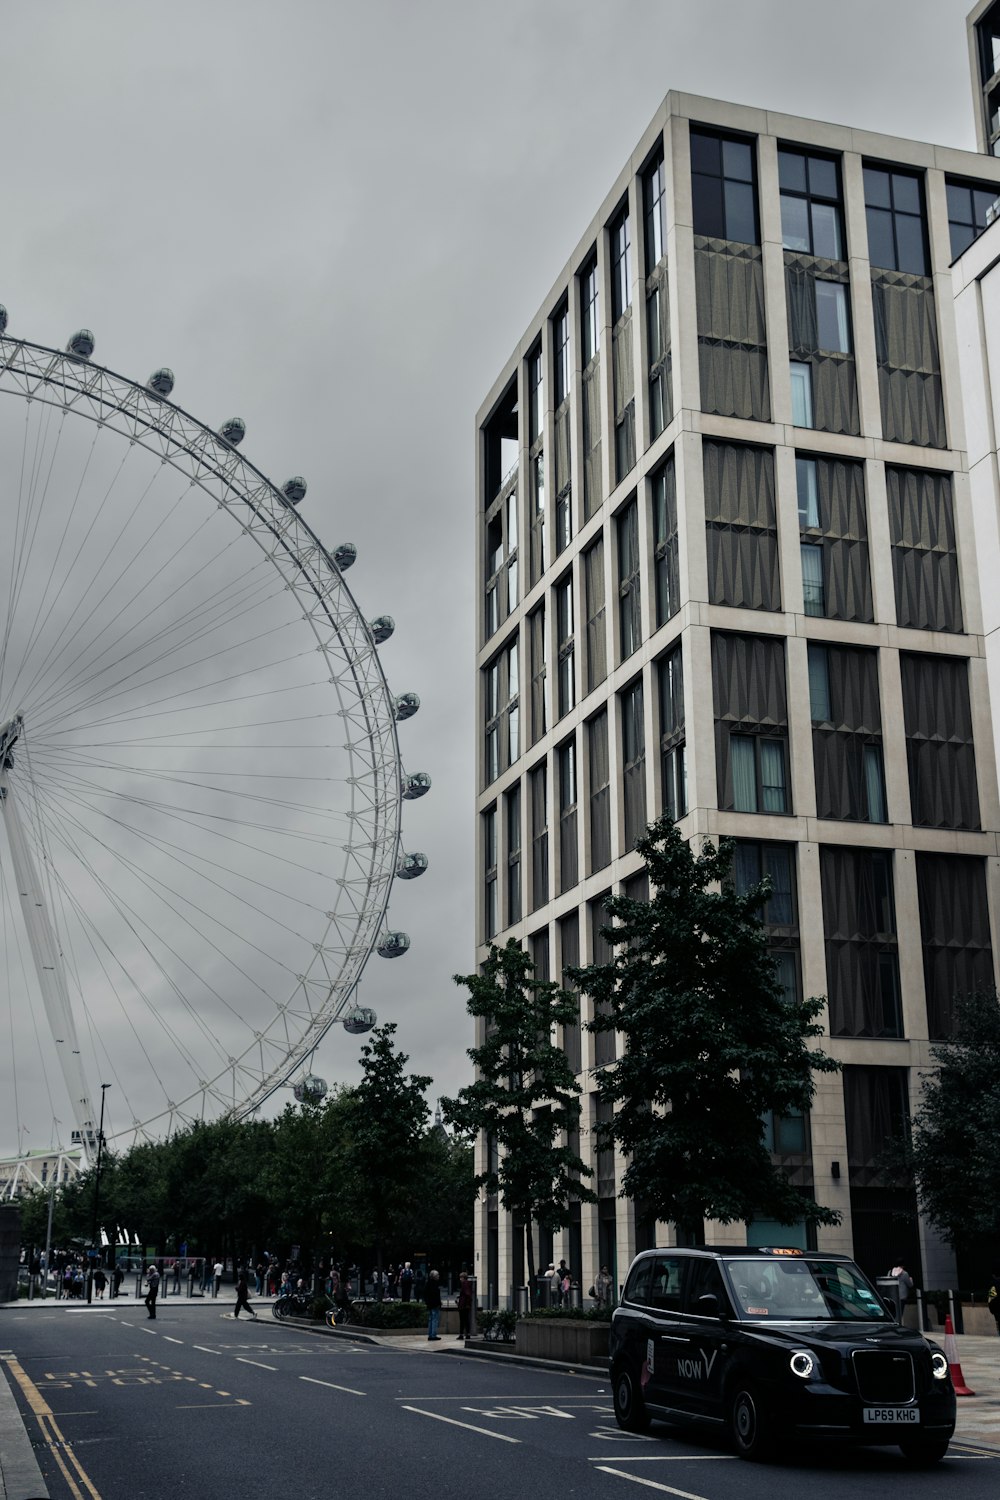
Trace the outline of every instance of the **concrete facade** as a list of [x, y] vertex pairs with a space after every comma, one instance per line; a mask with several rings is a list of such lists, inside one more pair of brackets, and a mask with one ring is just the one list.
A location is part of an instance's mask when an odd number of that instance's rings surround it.
[[[681, 749], [687, 777], [681, 832], [696, 843], [724, 835], [791, 856], [796, 921], [781, 939], [802, 996], [830, 993], [830, 865], [839, 850], [887, 852], [895, 923], [885, 942], [899, 973], [896, 1034], [828, 1036], [822, 1044], [848, 1068], [880, 1068], [903, 1082], [912, 1109], [933, 1045], [926, 990], [928, 919], [921, 916], [933, 855], [961, 856], [982, 872], [988, 904], [990, 968], [998, 942], [1000, 825], [987, 638], [1000, 624], [997, 603], [980, 599], [972, 509], [980, 466], [991, 482], [996, 550], [997, 454], [992, 415], [966, 414], [958, 351], [983, 308], [953, 308], [948, 179], [1000, 186], [1000, 160], [678, 93], [670, 92], [529, 324], [477, 414], [477, 881], [477, 956], [513, 936], [558, 981], [576, 916], [580, 963], [594, 959], [590, 907], [642, 869], [625, 827], [641, 785], [647, 822], [668, 806], [668, 755]], [[917, 287], [936, 331], [942, 437], [925, 443], [886, 436], [886, 334], [875, 314], [895, 292], [868, 256], [873, 167], [884, 176], [898, 166], [893, 192], [919, 183], [928, 271]], [[877, 670], [884, 808], [870, 791], [867, 817], [833, 818], [818, 805], [811, 675], [824, 647], [856, 647]], [[820, 1077], [803, 1149], [790, 1152], [786, 1166], [844, 1219], [840, 1228], [819, 1231], [819, 1247], [857, 1252], [873, 1274], [888, 1270], [895, 1231], [889, 1210], [878, 1220], [878, 1174], [850, 1141], [843, 1076]], [[913, 813], [913, 704], [904, 683], [931, 658], [967, 681], [979, 815], [960, 827]], [[736, 755], [712, 662], [718, 641], [736, 637], [780, 644], [788, 712], [781, 740], [784, 811], [769, 806], [759, 727], [755, 730], [761, 811], [735, 810]], [[798, 459], [817, 460], [824, 474], [846, 460], [863, 488], [871, 610], [818, 609], [803, 580], [807, 545]], [[899, 622], [901, 545], [889, 490], [904, 473], [948, 477], [954, 540], [946, 549], [960, 588], [960, 620], [940, 629]], [[838, 314], [848, 313], [857, 417], [838, 431], [808, 425], [792, 394], [805, 362], [790, 346], [789, 295], [795, 277], [839, 278]], [[775, 559], [770, 599], [720, 603], [719, 557], [748, 557], [743, 521], [731, 528], [706, 511], [706, 444], [767, 450], [773, 463], [774, 521], [760, 528]], [[706, 291], [749, 257], [764, 306], [753, 367], [766, 386], [764, 416], [729, 415], [704, 398], [707, 363], [751, 347], [746, 331], [707, 326]], [[759, 254], [738, 237], [696, 235], [691, 130], [701, 137], [750, 146]], [[843, 242], [837, 260], [793, 266], [782, 225], [782, 173], [790, 156], [814, 156], [836, 167]], [[550, 1252], [566, 1258], [585, 1291], [605, 1260], [619, 1283], [645, 1234], [604, 1164], [601, 1208], [583, 1205], [578, 1225], [556, 1237]], [[477, 1209], [476, 1244], [478, 1285], [504, 1301], [524, 1274], [519, 1238], [499, 1207], [482, 1200]], [[592, 725], [607, 710], [610, 860], [594, 864]], [[668, 422], [657, 433], [649, 329], [656, 289], [669, 303]], [[657, 485], [670, 462], [676, 502], [670, 545], [677, 562], [669, 610], [657, 606], [664, 547], [656, 529]], [[951, 1255], [923, 1222], [906, 1242], [927, 1286], [955, 1284]], [[584, 1029], [580, 1043], [581, 1153], [594, 1162], [596, 1039]], [[683, 730], [666, 733], [661, 662], [679, 646], [683, 671]], [[648, 183], [662, 158], [664, 257], [651, 265]], [[588, 359], [585, 294], [596, 255], [600, 354]], [[615, 295], [623, 212], [628, 213], [629, 309]], [[569, 324], [569, 388], [561, 402], [557, 367], [563, 308]], [[601, 540], [604, 616], [588, 621], [588, 575], [593, 589]], [[596, 635], [604, 632], [607, 674], [588, 688]], [[712, 1242], [745, 1243], [747, 1228], [708, 1226]], [[533, 879], [533, 863], [545, 827], [548, 880]], [[632, 388], [635, 463], [621, 410]], [[531, 420], [539, 353], [543, 395]], [[656, 1242], [672, 1243], [672, 1226], [656, 1225]], [[813, 363], [810, 392], [830, 373]], [[561, 784], [571, 774], [572, 819]], [[980, 297], [1000, 293], [975, 280]], [[634, 721], [641, 683], [641, 734]]]

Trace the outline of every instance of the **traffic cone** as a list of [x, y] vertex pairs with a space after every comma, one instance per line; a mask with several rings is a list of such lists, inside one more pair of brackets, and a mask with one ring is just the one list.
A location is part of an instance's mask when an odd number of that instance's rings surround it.
[[957, 1348], [952, 1320], [950, 1314], [945, 1317], [944, 1350], [956, 1396], [972, 1397], [976, 1393], [966, 1386], [958, 1357]]

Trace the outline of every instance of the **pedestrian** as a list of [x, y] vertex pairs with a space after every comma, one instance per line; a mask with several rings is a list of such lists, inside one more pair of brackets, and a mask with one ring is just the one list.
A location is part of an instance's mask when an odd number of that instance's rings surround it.
[[237, 1298], [234, 1310], [233, 1317], [238, 1318], [241, 1308], [245, 1308], [255, 1321], [258, 1316], [249, 1303], [247, 1272], [245, 1268], [241, 1268], [238, 1275], [237, 1286]]
[[987, 1298], [987, 1306], [995, 1321], [998, 1335], [1000, 1335], [1000, 1268], [995, 1267], [991, 1272], [990, 1279], [990, 1285]]
[[154, 1261], [149, 1267], [146, 1274], [147, 1285], [148, 1289], [144, 1300], [148, 1313], [148, 1318], [155, 1320], [156, 1314], [155, 1310], [160, 1280], [160, 1273]]
[[116, 1263], [112, 1275], [112, 1290], [111, 1295], [113, 1299], [119, 1297], [121, 1285], [124, 1279], [124, 1270], [120, 1264]]
[[417, 1302], [425, 1301], [426, 1285], [426, 1279], [421, 1265], [418, 1267], [414, 1276], [413, 1287], [414, 1296]]
[[429, 1274], [423, 1297], [428, 1310], [428, 1341], [439, 1341], [438, 1329], [441, 1312], [441, 1294], [438, 1271], [432, 1269]]
[[173, 1291], [176, 1295], [180, 1293], [181, 1264], [179, 1260], [175, 1259], [173, 1263]]
[[262, 1261], [258, 1261], [255, 1268], [255, 1291], [258, 1296], [263, 1295], [264, 1285], [264, 1265]]
[[461, 1339], [468, 1339], [470, 1335], [470, 1322], [473, 1299], [472, 1287], [468, 1274], [463, 1270], [459, 1277], [458, 1293], [456, 1299], [459, 1317], [459, 1332], [457, 1336]]
[[405, 1262], [399, 1276], [399, 1283], [401, 1300], [406, 1303], [410, 1302], [413, 1289], [414, 1273], [410, 1262]]
[[901, 1261], [900, 1262], [893, 1266], [889, 1274], [896, 1279], [898, 1289], [897, 1293], [899, 1321], [902, 1321], [908, 1298], [914, 1284], [912, 1278]]
[[107, 1287], [107, 1278], [103, 1269], [98, 1267], [94, 1274], [94, 1287], [100, 1300], [103, 1300], [106, 1287]]
[[213, 1271], [214, 1283], [214, 1290], [213, 1294], [216, 1298], [221, 1290], [221, 1286], [223, 1271], [223, 1264], [221, 1260], [217, 1260], [214, 1265]]
[[561, 1295], [561, 1278], [553, 1263], [550, 1262], [544, 1278], [548, 1286], [548, 1305], [552, 1307], [559, 1307]]
[[572, 1283], [570, 1271], [565, 1259], [561, 1259], [557, 1268], [560, 1281], [560, 1305], [569, 1306], [569, 1295]]
[[594, 1299], [598, 1306], [606, 1306], [610, 1304], [612, 1295], [613, 1281], [607, 1266], [602, 1265], [590, 1294]]

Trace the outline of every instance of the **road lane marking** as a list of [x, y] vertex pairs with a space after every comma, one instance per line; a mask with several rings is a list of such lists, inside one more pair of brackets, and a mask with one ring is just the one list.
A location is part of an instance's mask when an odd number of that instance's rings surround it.
[[[402, 1409], [483, 1435], [509, 1443], [520, 1444], [521, 1440], [504, 1433], [495, 1432], [451, 1418], [439, 1413], [427, 1411], [412, 1406], [404, 1405]], [[697, 1499], [702, 1500], [702, 1496]]]
[[201, 1346], [196, 1345], [191, 1347], [200, 1350], [198, 1351], [219, 1355], [221, 1351]]
[[599, 1471], [618, 1477], [625, 1478], [637, 1484], [676, 1496], [683, 1500], [706, 1500], [706, 1497], [700, 1496], [632, 1474], [607, 1466], [599, 1465]]
[[183, 1344], [184, 1341], [174, 1338], [170, 1336], [164, 1336], [166, 1341], [172, 1342], [176, 1344]]
[[195, 1410], [228, 1408], [239, 1407], [249, 1407], [251, 1402], [244, 1399], [235, 1399], [237, 1400], [227, 1402], [207, 1403], [207, 1402], [194, 1405], [179, 1405], [174, 1409], [183, 1410]]
[[310, 1377], [300, 1376], [299, 1379], [309, 1383], [313, 1383], [343, 1392], [360, 1396], [365, 1396], [367, 1393], [359, 1391], [355, 1389]]
[[278, 1367], [271, 1366], [258, 1361], [243, 1357], [237, 1355], [236, 1361], [248, 1364], [268, 1371], [275, 1372]]
[[5, 1360], [38, 1422], [45, 1443], [62, 1474], [74, 1500], [85, 1500], [84, 1492], [76, 1483], [68, 1468], [63, 1456], [72, 1465], [91, 1500], [101, 1500], [101, 1496], [90, 1480], [79, 1460], [58, 1426], [54, 1414], [37, 1387], [23, 1369], [16, 1357], [7, 1356]]
[[[615, 1459], [615, 1463], [628, 1462], [680, 1462], [685, 1463], [697, 1461], [734, 1461], [737, 1455], [718, 1453], [706, 1454], [662, 1454], [618, 1455]], [[598, 1464], [607, 1463], [608, 1454], [604, 1454], [594, 1457], [589, 1457], [587, 1461]]]

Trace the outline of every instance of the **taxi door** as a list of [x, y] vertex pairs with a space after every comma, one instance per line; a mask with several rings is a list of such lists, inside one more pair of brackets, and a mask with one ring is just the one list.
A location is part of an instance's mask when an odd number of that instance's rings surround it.
[[[700, 1417], [723, 1419], [723, 1395], [725, 1375], [735, 1332], [726, 1320], [731, 1314], [731, 1308], [718, 1264], [712, 1257], [699, 1257], [689, 1260], [684, 1299], [683, 1331], [688, 1345], [679, 1365], [683, 1374], [686, 1396], [685, 1409]], [[715, 1297], [715, 1310], [699, 1301], [707, 1296]]]
[[651, 1263], [651, 1275], [647, 1294], [651, 1328], [647, 1347], [646, 1362], [649, 1373], [647, 1400], [653, 1404], [680, 1410], [690, 1410], [683, 1361], [687, 1358], [689, 1339], [683, 1315], [683, 1283], [688, 1261], [686, 1256], [666, 1250], [658, 1253]]

